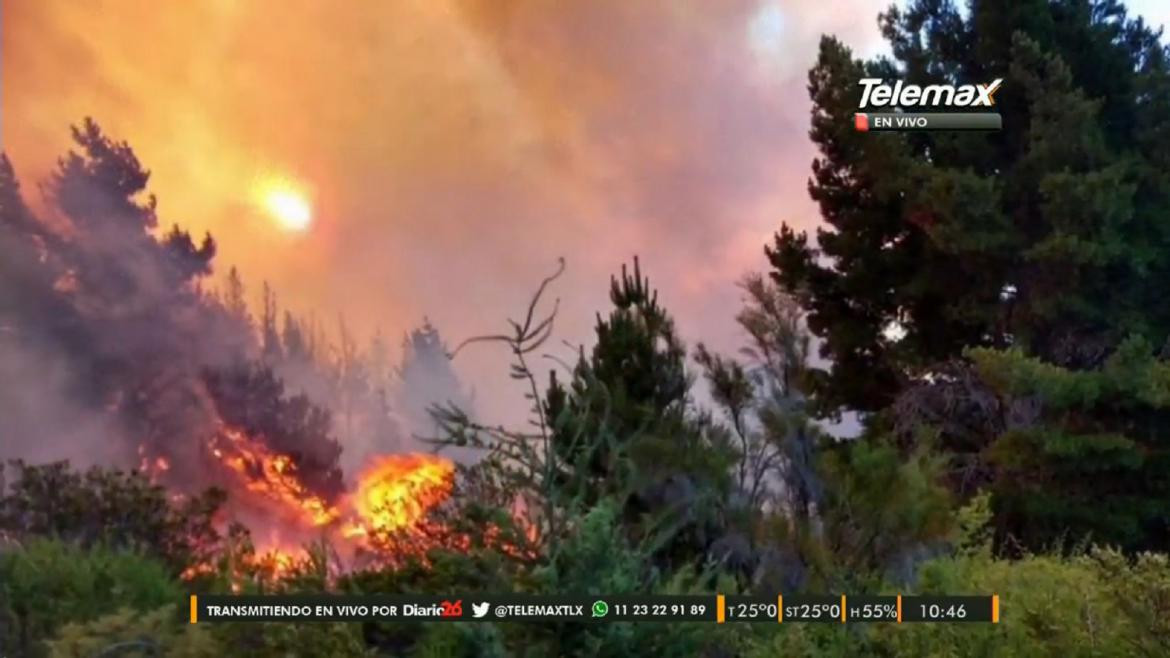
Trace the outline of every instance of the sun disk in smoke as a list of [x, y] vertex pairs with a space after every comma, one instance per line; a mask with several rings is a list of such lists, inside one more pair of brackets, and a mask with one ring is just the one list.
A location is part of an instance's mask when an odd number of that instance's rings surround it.
[[312, 221], [312, 208], [306, 195], [287, 182], [273, 182], [262, 186], [259, 195], [262, 206], [281, 228], [293, 232], [301, 232], [308, 229]]

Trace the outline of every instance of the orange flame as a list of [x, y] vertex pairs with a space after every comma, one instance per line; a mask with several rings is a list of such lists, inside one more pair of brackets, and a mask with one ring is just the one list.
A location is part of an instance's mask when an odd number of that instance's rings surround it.
[[346, 544], [357, 546], [381, 539], [400, 531], [408, 532], [424, 523], [427, 513], [450, 496], [454, 480], [454, 464], [441, 456], [419, 454], [388, 455], [377, 458], [360, 476], [353, 492], [334, 506], [305, 487], [292, 456], [278, 453], [239, 429], [223, 426], [208, 445], [209, 453], [234, 475], [235, 487], [245, 506], [258, 507], [278, 520], [270, 537], [259, 541], [257, 559], [278, 574], [286, 571], [294, 562], [295, 550], [290, 550], [287, 536], [282, 540], [276, 528], [281, 527], [289, 534], [303, 536], [305, 529], [319, 529]]
[[149, 479], [152, 483], [157, 483], [160, 475], [169, 471], [171, 466], [170, 462], [166, 457], [160, 456], [151, 457], [148, 451], [145, 443], [140, 443], [137, 448], [137, 452], [139, 459], [138, 470], [147, 475]]
[[256, 494], [269, 503], [278, 506], [278, 511], [286, 510], [296, 519], [305, 521], [309, 526], [322, 526], [330, 524], [339, 517], [339, 510], [308, 490], [298, 477], [296, 465], [290, 456], [276, 453], [260, 442], [252, 440], [239, 430], [225, 427], [213, 439], [212, 452], [221, 462], [239, 476], [245, 489]]
[[343, 527], [343, 536], [350, 537], [387, 533], [410, 528], [421, 522], [429, 510], [444, 501], [451, 494], [455, 467], [451, 461], [434, 455], [407, 454], [380, 457], [362, 473], [356, 491], [347, 501], [359, 518]]

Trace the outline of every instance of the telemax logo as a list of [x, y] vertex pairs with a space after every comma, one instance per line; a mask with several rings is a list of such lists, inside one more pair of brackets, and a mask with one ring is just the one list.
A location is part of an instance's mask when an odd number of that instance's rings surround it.
[[877, 107], [988, 107], [994, 106], [994, 95], [1002, 85], [1002, 79], [996, 79], [989, 83], [957, 86], [953, 85], [930, 85], [925, 87], [912, 84], [905, 84], [900, 80], [891, 85], [879, 78], [865, 78], [858, 83], [864, 88], [858, 108]]

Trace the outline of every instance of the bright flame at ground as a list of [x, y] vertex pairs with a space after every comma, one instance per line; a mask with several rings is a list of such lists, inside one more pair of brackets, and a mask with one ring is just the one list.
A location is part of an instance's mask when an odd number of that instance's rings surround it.
[[282, 229], [293, 232], [301, 232], [308, 229], [312, 221], [312, 212], [311, 205], [306, 195], [287, 182], [272, 182], [262, 186], [258, 194], [260, 203]]
[[453, 486], [454, 466], [449, 460], [433, 455], [410, 454], [382, 456], [362, 473], [357, 489], [348, 502], [359, 518], [342, 529], [346, 537], [391, 532], [407, 529], [422, 521], [428, 511], [445, 500], [450, 494]]
[[[361, 473], [353, 490], [333, 503], [315, 494], [303, 482], [293, 457], [273, 451], [265, 442], [224, 424], [208, 444], [208, 453], [233, 476], [229, 500], [239, 501], [238, 513], [261, 513], [257, 526], [262, 532], [252, 534], [255, 550], [238, 561], [235, 579], [282, 577], [316, 558], [305, 552], [306, 542], [322, 540], [340, 560], [394, 560], [407, 556], [421, 557], [433, 546], [468, 550], [479, 541], [520, 560], [536, 557], [539, 529], [529, 520], [525, 505], [518, 500], [512, 512], [518, 533], [504, 532], [501, 526], [489, 523], [479, 538], [450, 527], [431, 514], [453, 494], [456, 468], [452, 461], [433, 454], [395, 454], [378, 457]], [[190, 568], [182, 577], [193, 578], [215, 572], [215, 565], [207, 564]], [[143, 447], [144, 463], [150, 463]]]
[[[279, 520], [270, 530], [281, 528], [288, 534], [306, 537], [305, 531], [321, 532], [344, 544], [369, 548], [401, 531], [409, 532], [423, 524], [429, 511], [449, 497], [453, 488], [455, 467], [451, 461], [435, 455], [415, 454], [388, 455], [377, 458], [359, 477], [355, 490], [335, 505], [316, 495], [303, 484], [295, 463], [290, 456], [277, 453], [240, 430], [224, 426], [212, 440], [208, 448], [216, 460], [234, 474], [238, 487], [233, 487], [234, 495], [246, 507], [254, 507]], [[268, 538], [254, 537], [258, 550], [257, 558], [277, 572], [285, 571], [294, 563], [296, 550], [289, 550], [287, 536], [282, 540], [278, 531]]]

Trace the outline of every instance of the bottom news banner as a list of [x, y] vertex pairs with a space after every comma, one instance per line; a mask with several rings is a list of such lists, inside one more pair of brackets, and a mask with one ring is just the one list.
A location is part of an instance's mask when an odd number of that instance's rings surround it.
[[190, 623], [251, 622], [489, 621], [554, 621], [597, 622], [622, 621], [812, 623], [889, 622], [999, 622], [999, 596], [918, 596], [776, 595], [772, 596], [708, 595], [568, 595], [474, 594], [439, 596], [433, 595], [190, 595]]

